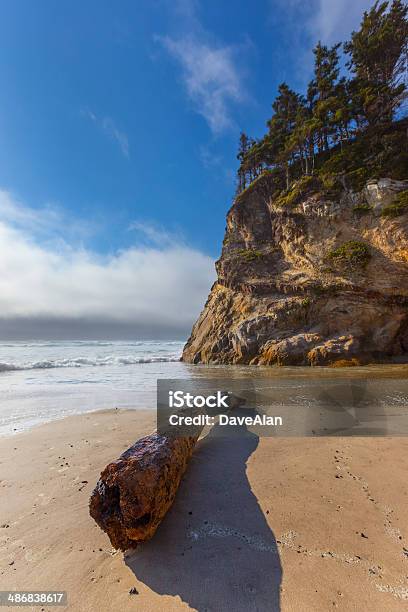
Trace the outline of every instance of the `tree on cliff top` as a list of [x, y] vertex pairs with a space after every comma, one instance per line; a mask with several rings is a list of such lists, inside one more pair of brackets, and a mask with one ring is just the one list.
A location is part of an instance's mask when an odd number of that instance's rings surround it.
[[351, 40], [344, 45], [344, 50], [351, 57], [347, 65], [354, 75], [355, 83], [363, 114], [370, 125], [374, 125], [381, 122], [390, 122], [393, 118], [404, 97], [406, 88], [404, 81], [407, 69], [408, 37], [408, 6], [400, 0], [394, 0], [388, 10], [389, 5], [387, 1], [380, 4], [378, 0], [370, 10], [364, 14], [360, 30], [352, 33]]
[[290, 143], [290, 140], [295, 128], [301, 103], [301, 97], [288, 87], [287, 83], [282, 83], [278, 89], [279, 93], [272, 106], [274, 113], [272, 117], [267, 123], [269, 130], [269, 137], [270, 145], [277, 151], [276, 158], [276, 162], [284, 168], [285, 172], [287, 187], [288, 189], [290, 180], [289, 171], [290, 163], [294, 161], [294, 150]]
[[[238, 192], [243, 191], [264, 169], [277, 171], [274, 176], [285, 176], [286, 189], [289, 189], [292, 180], [311, 173], [331, 155], [330, 151], [339, 144], [342, 152], [345, 145], [351, 146], [356, 138], [366, 138], [371, 157], [383, 158], [387, 156], [392, 137], [387, 133], [406, 95], [406, 82], [408, 47], [408, 6], [401, 0], [385, 1], [381, 3], [377, 0], [370, 11], [364, 13], [359, 31], [352, 33], [350, 41], [344, 44], [343, 48], [349, 59], [346, 65], [350, 72], [350, 79], [345, 76], [339, 79], [339, 57], [340, 43], [330, 47], [318, 43], [313, 51], [315, 56], [314, 75], [305, 97], [296, 93], [285, 82], [278, 87], [278, 95], [273, 104], [273, 115], [267, 123], [268, 133], [258, 142], [242, 134], [238, 157], [240, 161]], [[397, 137], [393, 146], [398, 147], [401, 142]]]
[[319, 125], [319, 138], [317, 144], [319, 151], [325, 150], [329, 150], [329, 140], [334, 134], [336, 130], [335, 125], [335, 116], [338, 109], [340, 98], [338, 97], [337, 84], [339, 73], [339, 59], [338, 50], [342, 44], [339, 43], [330, 48], [323, 45], [319, 42], [316, 46], [313, 51], [315, 57], [314, 78], [309, 85], [308, 94], [314, 116]]

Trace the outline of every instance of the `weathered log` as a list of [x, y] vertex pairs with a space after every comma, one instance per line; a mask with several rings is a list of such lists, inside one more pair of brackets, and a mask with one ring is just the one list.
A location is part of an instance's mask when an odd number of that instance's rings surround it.
[[122, 454], [118, 459], [105, 467], [90, 499], [90, 514], [100, 527], [109, 536], [112, 546], [117, 549], [126, 550], [152, 537], [173, 502], [182, 477], [201, 431], [197, 431], [197, 436], [183, 437], [171, 437], [154, 433], [139, 440]]
[[[173, 502], [182, 477], [186, 469], [196, 443], [203, 429], [203, 425], [170, 427], [166, 436], [166, 418], [157, 432], [138, 440], [116, 460], [106, 466], [91, 496], [89, 504], [90, 515], [107, 534], [114, 548], [124, 550], [134, 547], [138, 543], [149, 540], [154, 534]], [[228, 410], [236, 409], [246, 403], [246, 399], [226, 391], [221, 393], [228, 395]], [[179, 415], [191, 416], [204, 414], [202, 410], [189, 408], [178, 411]], [[221, 411], [217, 408], [207, 408], [205, 413], [215, 416]]]

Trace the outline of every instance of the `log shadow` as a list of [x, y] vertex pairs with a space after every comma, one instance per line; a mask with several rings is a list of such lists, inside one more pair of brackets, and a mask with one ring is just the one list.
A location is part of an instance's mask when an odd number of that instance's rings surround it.
[[263, 611], [274, 612], [280, 610], [280, 587], [282, 571], [275, 538], [251, 489], [246, 474], [246, 462], [257, 447], [260, 438], [243, 427], [232, 427], [215, 425], [207, 436], [198, 443], [174, 503], [152, 540], [125, 554], [125, 562], [137, 578], [158, 594], [177, 595], [192, 608], [201, 612], [248, 612]]

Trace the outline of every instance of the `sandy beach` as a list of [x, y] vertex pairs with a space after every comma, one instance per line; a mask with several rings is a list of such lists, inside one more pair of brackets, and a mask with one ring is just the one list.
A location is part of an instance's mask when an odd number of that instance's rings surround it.
[[348, 611], [403, 611], [408, 604], [408, 532], [407, 507], [408, 439], [394, 438], [273, 439], [250, 436], [241, 441], [220, 439], [211, 434], [199, 443], [176, 500], [152, 541], [125, 555], [112, 549], [108, 540], [88, 515], [88, 498], [102, 468], [138, 438], [154, 430], [154, 412], [116, 410], [81, 415], [39, 426], [28, 432], [0, 440], [1, 523], [1, 590], [67, 590], [69, 610], [99, 611], [153, 610], [248, 611], [252, 610], [315, 611], [336, 609]]

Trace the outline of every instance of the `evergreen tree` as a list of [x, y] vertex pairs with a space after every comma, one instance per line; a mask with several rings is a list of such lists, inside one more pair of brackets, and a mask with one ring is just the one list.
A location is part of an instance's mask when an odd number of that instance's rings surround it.
[[369, 148], [369, 160], [390, 158], [388, 143], [393, 139], [386, 132], [406, 94], [406, 85], [403, 80], [407, 69], [408, 45], [408, 7], [402, 0], [382, 1], [377, 0], [371, 10], [364, 13], [360, 29], [352, 33], [351, 40], [344, 45], [344, 50], [349, 56], [347, 67], [352, 71], [352, 78], [339, 77], [339, 51], [341, 44], [328, 47], [319, 42], [314, 49], [314, 76], [308, 87], [305, 97], [298, 94], [283, 82], [279, 87], [277, 96], [272, 106], [273, 115], [267, 123], [268, 133], [257, 142], [241, 132], [238, 156], [240, 163], [238, 174], [238, 192], [242, 191], [266, 169], [273, 171], [273, 179], [282, 187], [285, 182], [287, 191], [292, 181], [303, 175], [310, 175], [328, 160], [327, 152], [339, 144], [342, 152], [335, 163], [348, 167], [347, 153], [344, 149], [345, 144], [349, 144], [356, 138], [364, 138], [364, 146]]
[[341, 45], [340, 43], [329, 48], [323, 45], [319, 42], [316, 46], [313, 51], [315, 57], [314, 80], [310, 83], [308, 92], [313, 108], [313, 113], [315, 118], [320, 124], [320, 137], [318, 143], [319, 152], [320, 151], [329, 149], [329, 140], [335, 131], [334, 118], [338, 106], [337, 93], [337, 81], [339, 73], [339, 58], [338, 51]]
[[308, 99], [299, 98], [299, 104], [297, 112], [295, 128], [294, 129], [289, 142], [293, 155], [294, 160], [298, 160], [300, 165], [301, 173], [308, 175], [313, 171], [315, 160], [315, 151], [319, 136], [320, 123], [313, 115], [313, 107], [310, 96], [311, 92], [309, 87]]
[[335, 94], [331, 108], [330, 127], [331, 125], [331, 136], [334, 144], [340, 143], [341, 148], [343, 148], [343, 143], [349, 141], [356, 131], [353, 126], [356, 122], [356, 117], [357, 111], [356, 106], [353, 102], [353, 94], [350, 81], [343, 77], [338, 82], [335, 87]]
[[299, 109], [301, 102], [301, 97], [288, 87], [287, 83], [282, 83], [278, 89], [278, 95], [272, 106], [274, 113], [272, 117], [267, 124], [269, 128], [269, 140], [272, 150], [276, 152], [276, 163], [284, 168], [286, 179], [287, 190], [290, 184], [290, 164], [293, 160], [294, 152], [291, 138], [295, 129], [298, 117]]
[[244, 168], [244, 164], [246, 156], [251, 146], [250, 138], [243, 132], [241, 132], [239, 142], [239, 150], [236, 158], [240, 161], [240, 166], [238, 172], [238, 185], [237, 189], [238, 193], [242, 192], [246, 188], [247, 180], [246, 172]]
[[344, 45], [344, 50], [351, 57], [347, 65], [355, 75], [354, 89], [358, 94], [358, 105], [369, 125], [392, 121], [395, 112], [403, 100], [406, 88], [403, 79], [406, 73], [407, 65], [408, 39], [408, 6], [400, 0], [393, 0], [391, 7], [387, 1], [381, 3], [377, 0], [371, 10], [364, 13], [360, 29], [352, 33], [351, 40]]

